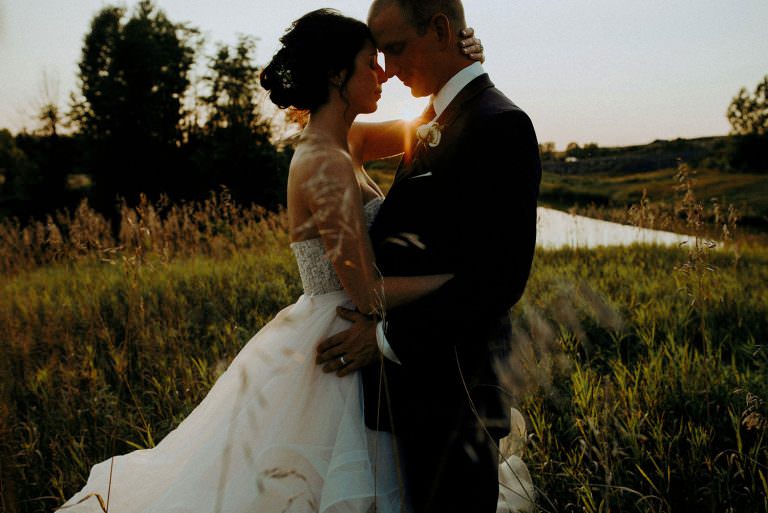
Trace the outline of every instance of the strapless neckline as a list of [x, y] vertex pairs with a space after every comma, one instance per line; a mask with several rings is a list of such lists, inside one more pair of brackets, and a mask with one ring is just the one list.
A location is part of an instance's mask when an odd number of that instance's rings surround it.
[[[364, 212], [369, 225], [369, 227], [378, 209], [378, 206], [384, 201], [384, 197], [374, 197], [363, 205]], [[313, 238], [305, 239], [298, 241], [294, 241], [289, 244], [289, 247], [293, 248], [294, 246], [299, 245], [310, 242], [316, 241], [320, 241], [322, 237], [315, 237]]]
[[[313, 296], [341, 290], [343, 288], [337, 276], [334, 268], [320, 237], [316, 237], [290, 243], [290, 247], [295, 255], [303, 287], [305, 294]], [[383, 198], [375, 198], [364, 204], [364, 213], [368, 229], [371, 226], [383, 202]]]

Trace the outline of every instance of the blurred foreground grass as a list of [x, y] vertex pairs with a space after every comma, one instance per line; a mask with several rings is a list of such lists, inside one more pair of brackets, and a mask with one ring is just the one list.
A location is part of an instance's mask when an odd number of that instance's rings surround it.
[[[538, 488], [541, 511], [676, 511], [768, 511], [768, 347], [768, 249], [730, 246], [723, 250], [644, 247], [539, 251], [523, 302], [514, 309], [516, 340], [499, 367], [511, 400], [528, 418], [530, 439], [524, 456]], [[64, 235], [57, 251], [18, 244], [32, 255], [17, 266], [8, 250], [0, 298], [0, 510], [11, 512], [50, 511], [83, 485], [91, 465], [114, 454], [153, 445], [190, 412], [246, 341], [281, 308], [295, 301], [302, 291], [281, 215], [262, 217], [226, 205], [227, 201], [160, 220], [148, 206], [126, 218], [121, 239], [111, 241], [105, 232], [101, 247], [78, 251]], [[187, 249], [180, 231], [194, 221], [200, 236], [190, 238]]]

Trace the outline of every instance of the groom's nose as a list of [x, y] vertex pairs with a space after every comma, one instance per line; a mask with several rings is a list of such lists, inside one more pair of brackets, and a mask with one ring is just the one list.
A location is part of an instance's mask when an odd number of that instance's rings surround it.
[[385, 83], [388, 79], [387, 73], [385, 71], [381, 66], [377, 66], [377, 79], [380, 84], [381, 84]]
[[399, 68], [396, 65], [393, 58], [384, 54], [384, 66], [385, 80], [394, 77], [397, 73]]

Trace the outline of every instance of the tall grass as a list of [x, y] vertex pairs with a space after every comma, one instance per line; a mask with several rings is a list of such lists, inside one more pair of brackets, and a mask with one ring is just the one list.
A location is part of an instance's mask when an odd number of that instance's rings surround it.
[[84, 199], [74, 212], [63, 211], [46, 217], [45, 221], [35, 221], [23, 226], [14, 218], [0, 219], [0, 276], [26, 271], [50, 264], [91, 262], [101, 260], [114, 262], [128, 258], [136, 260], [151, 256], [166, 262], [176, 258], [198, 256], [226, 257], [234, 252], [263, 245], [264, 239], [284, 235], [285, 214], [281, 212], [270, 213], [260, 206], [243, 207], [233, 202], [228, 191], [225, 187], [220, 194], [214, 194], [202, 203], [169, 204], [166, 197], [153, 205], [142, 194], [138, 206], [131, 208], [122, 203], [119, 212], [119, 225], [114, 231], [106, 219], [88, 206]]
[[687, 250], [633, 247], [586, 251], [565, 250], [539, 254], [524, 305], [516, 316], [519, 328], [518, 345], [502, 369], [510, 390], [519, 392], [522, 384], [528, 386], [523, 411], [528, 414], [532, 434], [526, 459], [541, 490], [540, 508], [544, 511], [767, 511], [768, 444], [766, 426], [768, 383], [768, 353], [764, 344], [768, 335], [768, 253], [762, 250], [743, 255], [737, 261], [727, 252], [712, 257], [710, 263], [719, 269], [707, 284], [709, 295], [692, 300], [687, 276], [676, 269], [688, 258]]
[[[531, 434], [525, 456], [538, 490], [541, 511], [631, 511], [652, 512], [713, 511], [768, 511], [768, 410], [764, 401], [768, 396], [768, 250], [759, 246], [713, 251], [707, 248], [664, 248], [639, 246], [585, 250], [538, 251], [524, 301], [512, 313], [518, 337], [499, 367], [511, 402], [527, 415]], [[218, 196], [201, 205], [141, 205], [136, 209], [124, 209], [120, 232], [113, 238], [103, 221], [84, 205], [71, 216], [62, 216], [25, 231], [7, 222], [3, 229], [3, 279], [0, 292], [0, 506], [3, 511], [48, 512], [83, 485], [91, 465], [116, 453], [152, 446], [192, 410], [245, 342], [282, 307], [294, 301], [301, 292], [283, 215], [266, 215], [258, 209], [243, 209]]]
[[84, 484], [90, 465], [115, 453], [154, 445], [196, 405], [241, 347], [279, 308], [294, 301], [300, 292], [295, 267], [288, 252], [276, 247], [268, 253], [244, 252], [223, 260], [199, 257], [167, 264], [152, 260], [137, 268], [104, 264], [45, 268], [12, 279], [3, 286], [0, 295], [2, 413], [0, 417], [3, 461], [3, 498], [5, 511], [46, 511]]
[[[768, 511], [768, 409], [764, 401], [768, 392], [768, 252], [765, 247], [731, 243], [737, 214], [713, 211], [721, 240], [717, 251], [705, 206], [696, 198], [693, 171], [683, 163], [677, 168], [678, 196], [673, 213], [681, 230], [698, 236], [688, 245], [678, 248], [633, 247], [539, 254], [539, 268], [532, 276], [522, 314], [517, 317], [519, 336], [502, 374], [519, 398], [523, 391], [533, 433], [528, 460], [541, 481], [543, 511], [631, 511], [654, 512], [691, 511]], [[628, 209], [636, 225], [654, 218], [656, 212], [643, 202]]]
[[195, 406], [246, 340], [281, 307], [293, 302], [301, 290], [289, 246], [284, 214], [267, 214], [260, 207], [242, 208], [231, 202], [226, 191], [201, 204], [151, 205], [144, 198], [134, 210], [124, 206], [117, 236], [113, 236], [107, 221], [83, 203], [71, 216], [67, 212], [23, 228], [8, 220], [0, 224], [0, 276], [0, 360], [0, 503], [3, 511], [47, 511], [82, 484], [92, 463], [111, 454], [153, 445]]

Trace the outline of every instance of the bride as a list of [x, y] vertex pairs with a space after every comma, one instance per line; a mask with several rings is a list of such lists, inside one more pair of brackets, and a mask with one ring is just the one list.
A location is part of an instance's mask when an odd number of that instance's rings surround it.
[[[357, 114], [375, 112], [385, 78], [366, 24], [326, 9], [309, 13], [293, 23], [281, 40], [282, 47], [262, 73], [262, 84], [276, 105], [309, 111], [310, 117], [291, 162], [288, 181], [288, 212], [291, 238], [305, 294], [281, 312], [249, 341], [194, 411], [154, 448], [135, 451], [94, 465], [86, 484], [59, 511], [84, 511], [97, 500], [116, 513], [228, 512], [397, 512], [405, 510], [403, 489], [396, 464], [396, 448], [389, 433], [368, 431], [363, 422], [361, 384], [357, 372], [342, 379], [324, 372], [314, 361], [317, 343], [349, 326], [335, 314], [337, 306], [352, 306], [369, 315], [418, 298], [439, 287], [450, 275], [382, 278], [377, 272], [367, 231], [382, 200], [382, 192], [362, 168], [363, 161], [404, 152], [417, 123], [352, 124]], [[469, 36], [464, 53], [476, 52], [478, 41]]]

